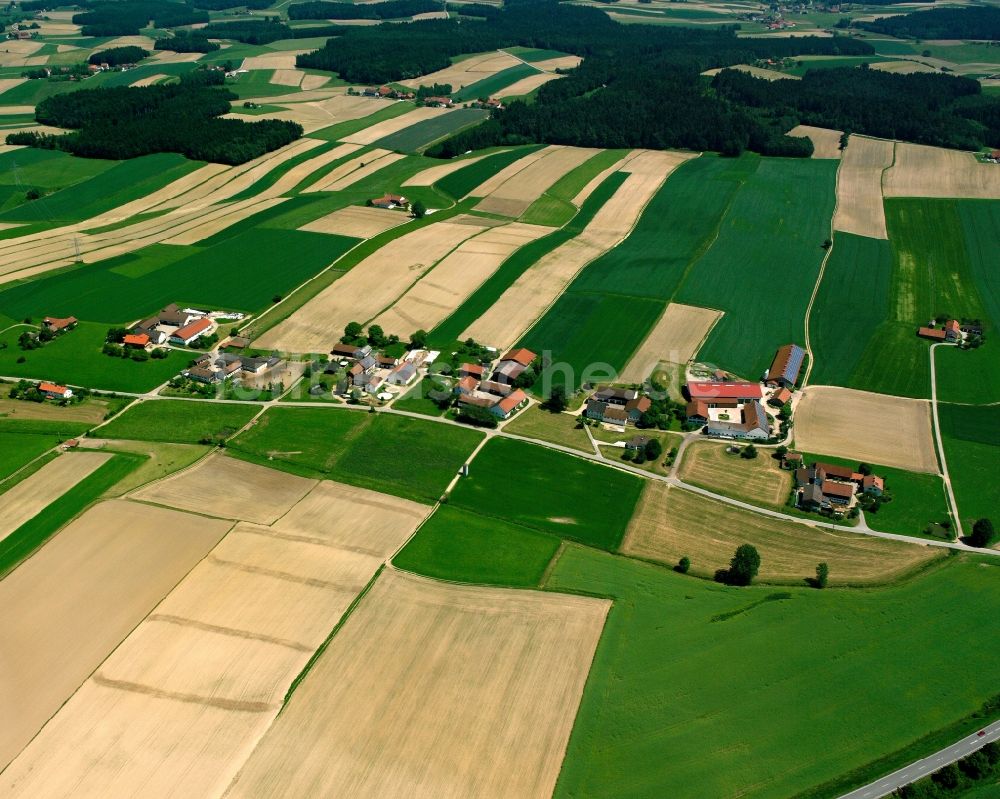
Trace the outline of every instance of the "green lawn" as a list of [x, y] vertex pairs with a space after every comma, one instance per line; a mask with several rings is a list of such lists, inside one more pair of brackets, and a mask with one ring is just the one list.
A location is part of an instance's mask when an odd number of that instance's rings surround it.
[[428, 416], [441, 417], [446, 413], [447, 409], [440, 406], [430, 397], [431, 393], [439, 390], [434, 380], [425, 377], [408, 390], [405, 394], [393, 403], [392, 408], [399, 410], [423, 414]]
[[[815, 361], [810, 379], [813, 383], [845, 386], [872, 390], [852, 378], [868, 346], [885, 356], [886, 342], [877, 332], [889, 313], [889, 296], [893, 259], [889, 241], [838, 232], [810, 318], [811, 340]], [[923, 371], [915, 370], [914, 379], [930, 379], [925, 357], [913, 366]]]
[[[110, 391], [143, 392], [151, 390], [179, 372], [188, 363], [183, 353], [173, 352], [165, 359], [140, 362], [104, 355], [101, 350], [109, 326], [82, 321], [75, 329], [60, 336], [39, 349], [23, 352], [16, 342], [23, 327], [0, 335], [0, 343], [7, 343], [6, 349], [0, 349], [0, 375], [46, 380]], [[24, 358], [24, 363], [18, 363], [19, 358]]]
[[59, 442], [59, 438], [53, 435], [10, 432], [0, 427], [0, 480], [6, 478], [29, 462], [54, 446]]
[[271, 305], [274, 295], [283, 295], [333, 262], [357, 241], [341, 236], [260, 227], [243, 230], [208, 246], [153, 245], [132, 253], [58, 272], [0, 291], [0, 311], [13, 317], [71, 314], [78, 318], [110, 323], [129, 321], [148, 314], [171, 302], [258, 312]]
[[195, 444], [214, 440], [218, 437], [227, 438], [245, 425], [260, 410], [260, 406], [242, 403], [222, 404], [199, 401], [167, 400], [156, 400], [139, 403], [113, 419], [110, 423], [98, 430], [97, 435], [102, 438], [160, 441]]
[[459, 88], [453, 95], [453, 99], [457, 102], [465, 102], [480, 99], [487, 99], [502, 94], [503, 90], [524, 78], [539, 73], [539, 70], [527, 64], [519, 64], [501, 71], [489, 77]]
[[483, 435], [474, 430], [385, 414], [375, 414], [331, 408], [297, 408], [290, 406], [270, 408], [255, 426], [229, 444], [231, 453], [277, 468], [311, 477], [324, 477], [428, 503], [436, 501]]
[[803, 343], [805, 310], [814, 287], [824, 252], [821, 246], [830, 233], [837, 162], [829, 160], [761, 158], [758, 167], [740, 188], [721, 224], [717, 238], [707, 252], [693, 264], [675, 298], [681, 302], [720, 309], [726, 312], [709, 336], [698, 357], [743, 377], [757, 378], [769, 364], [777, 347], [789, 343]]
[[398, 568], [441, 579], [522, 587], [537, 587], [560, 542], [559, 538], [491, 517], [487, 517], [444, 504], [426, 521], [417, 534], [392, 561]]
[[375, 146], [402, 152], [416, 152], [462, 129], [480, 122], [488, 116], [488, 112], [481, 109], [464, 108], [435, 116], [412, 125], [375, 142]]
[[[702, 798], [784, 799], [837, 778], [968, 716], [997, 691], [993, 666], [999, 641], [993, 621], [1000, 610], [1000, 564], [962, 557], [897, 587], [873, 590], [730, 588], [681, 576], [661, 568], [571, 545], [558, 561], [546, 588], [614, 597], [562, 767], [555, 797]], [[853, 785], [842, 785], [815, 795], [835, 797]], [[874, 778], [904, 763], [897, 762], [867, 776]], [[935, 750], [930, 745], [905, 762]], [[955, 663], [961, 663], [961, 679], [955, 679]]]
[[620, 543], [642, 489], [643, 479], [566, 454], [534, 445], [508, 439], [496, 438], [488, 442], [471, 464], [469, 477], [461, 479], [452, 491], [450, 501], [452, 505], [600, 548], [614, 550]]

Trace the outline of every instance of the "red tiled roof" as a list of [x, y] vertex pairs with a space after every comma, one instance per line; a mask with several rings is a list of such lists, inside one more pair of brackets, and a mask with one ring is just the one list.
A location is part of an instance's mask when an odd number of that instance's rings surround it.
[[514, 361], [526, 367], [531, 365], [535, 358], [537, 357], [535, 353], [525, 348], [517, 348], [506, 353], [501, 359], [501, 361]]
[[522, 403], [528, 399], [526, 395], [521, 389], [517, 389], [509, 395], [496, 403], [505, 414], [509, 413]]
[[947, 321], [945, 325], [945, 330], [953, 332], [960, 332], [960, 326], [957, 320], [952, 319]]
[[126, 345], [133, 345], [143, 347], [150, 343], [150, 337], [146, 334], [128, 334], [124, 336], [123, 343]]
[[77, 323], [78, 321], [75, 317], [69, 316], [71, 317], [63, 318], [45, 317], [42, 322], [52, 330], [56, 331], [61, 330], [69, 326]]
[[921, 327], [918, 331], [919, 336], [932, 339], [938, 339], [943, 340], [946, 336], [944, 329], [938, 329], [926, 327]]
[[202, 333], [211, 328], [212, 322], [210, 318], [204, 317], [184, 327], [178, 329], [174, 334], [175, 337], [185, 340], [192, 338]]
[[862, 484], [865, 489], [872, 487], [875, 487], [882, 491], [884, 487], [883, 479], [879, 476], [875, 475], [866, 475], [863, 479]]
[[692, 400], [711, 400], [717, 398], [742, 398], [759, 399], [763, 396], [760, 384], [740, 381], [732, 382], [688, 382], [687, 387]]
[[693, 400], [688, 402], [686, 408], [686, 413], [688, 417], [695, 417], [695, 416], [708, 419], [708, 409], [707, 404], [703, 401]]
[[627, 402], [625, 406], [627, 411], [638, 410], [641, 414], [649, 410], [652, 404], [650, 398], [644, 396]]
[[839, 479], [847, 480], [860, 479], [855, 471], [848, 467], [834, 465], [821, 462], [814, 463], [814, 468], [824, 471], [829, 476], [835, 477]]
[[822, 483], [822, 490], [825, 495], [849, 498], [854, 495], [855, 489], [852, 484], [835, 482], [827, 480]]
[[467, 376], [460, 379], [457, 384], [460, 389], [464, 389], [468, 391], [472, 391], [476, 389], [480, 382], [473, 376]]
[[60, 386], [60, 385], [48, 382], [41, 382], [38, 387], [39, 390], [44, 393], [63, 394], [68, 390], [66, 386]]
[[472, 375], [481, 378], [485, 371], [484, 367], [478, 364], [464, 363], [460, 365], [459, 370], [460, 374]]

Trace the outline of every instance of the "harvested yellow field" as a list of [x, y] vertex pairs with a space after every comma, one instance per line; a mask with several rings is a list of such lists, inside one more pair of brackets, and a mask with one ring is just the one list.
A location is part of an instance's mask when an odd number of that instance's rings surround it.
[[0, 78], [0, 94], [1, 94], [19, 85], [28, 79], [22, 78]]
[[[95, 672], [0, 779], [3, 795], [164, 796], [220, 796], [273, 721], [291, 684], [386, 557], [407, 539], [429, 510], [424, 506], [362, 489], [324, 482], [275, 527], [240, 523], [162, 601]], [[54, 761], [60, 762], [60, 769], [38, 769], [37, 763]]]
[[737, 64], [730, 67], [716, 68], [701, 73], [706, 76], [712, 77], [723, 71], [723, 69], [731, 69], [743, 72], [751, 75], [755, 77], [772, 81], [776, 80], [793, 79], [798, 80], [800, 77], [775, 70], [767, 69], [745, 64]]
[[129, 85], [133, 87], [140, 87], [152, 85], [168, 77], [166, 74], [154, 74], [149, 76], [139, 79]]
[[[340, 336], [347, 323], [372, 319], [395, 302], [412, 284], [462, 242], [490, 226], [479, 221], [469, 224], [448, 220], [422, 227], [390, 242], [355, 266], [346, 274], [256, 341], [255, 346], [290, 352], [325, 352]], [[398, 335], [408, 335], [410, 331], [398, 331]]]
[[971, 153], [899, 142], [896, 146], [895, 163], [886, 173], [883, 188], [886, 197], [952, 197], [994, 199], [1000, 198], [1000, 168], [994, 165], [979, 163]]
[[911, 471], [937, 473], [938, 466], [933, 442], [929, 402], [830, 386], [810, 386], [804, 389], [795, 414], [795, 445], [806, 452], [895, 467]]
[[4, 115], [34, 114], [35, 106], [31, 105], [3, 105], [0, 109]]
[[2, 48], [5, 53], [23, 56], [28, 56], [40, 50], [44, 46], [43, 42], [36, 40], [15, 40], [4, 40]]
[[402, 81], [402, 84], [414, 89], [421, 85], [446, 84], [452, 85], [454, 91], [471, 84], [489, 77], [501, 71], [522, 64], [520, 60], [508, 54], [493, 51], [463, 59], [442, 70], [420, 77]]
[[877, 62], [870, 64], [870, 68], [881, 71], [899, 74], [926, 73], [932, 73], [937, 71], [933, 66], [915, 61], [902, 60], [904, 61], [899, 61]]
[[532, 66], [545, 72], [551, 72], [560, 69], [572, 69], [578, 66], [582, 60], [580, 56], [568, 55], [531, 63]]
[[754, 544], [761, 556], [759, 580], [766, 582], [789, 582], [801, 584], [807, 577], [814, 576], [817, 562], [828, 562], [831, 584], [869, 584], [891, 581], [944, 554], [934, 548], [892, 541], [841, 530], [833, 530], [770, 518], [656, 481], [649, 481], [624, 538], [622, 552], [672, 565], [685, 556], [691, 558], [691, 573], [711, 577], [717, 569], [727, 568], [735, 548], [745, 543]]
[[633, 383], [644, 382], [653, 372], [659, 363], [685, 364], [692, 359], [712, 328], [722, 315], [720, 311], [670, 302], [655, 326], [624, 368], [619, 378], [622, 382]]
[[110, 459], [110, 455], [98, 453], [65, 453], [45, 464], [42, 468], [0, 495], [0, 542], [73, 487], [90, 475]]
[[[280, 103], [267, 101], [269, 105], [280, 105], [280, 110], [254, 116], [254, 120], [276, 119], [295, 122], [301, 125], [307, 134], [340, 122], [361, 118], [379, 110], [379, 105], [369, 98], [339, 94], [331, 97], [325, 96], [319, 99]], [[230, 113], [225, 117], [246, 120], [248, 116], [238, 113]], [[307, 78], [318, 77], [306, 75]]]
[[296, 56], [310, 51], [306, 49], [270, 53], [245, 58], [242, 65], [243, 70], [292, 70], [296, 69]]
[[440, 165], [427, 168], [407, 180], [402, 186], [430, 186], [450, 174], [482, 159], [487, 155], [481, 155], [464, 158], [454, 158]]
[[631, 150], [624, 157], [614, 164], [604, 170], [589, 181], [572, 200], [572, 204], [579, 208], [593, 192], [608, 177], [613, 173], [619, 171], [626, 171], [625, 166], [635, 158], [642, 154], [642, 150]]
[[814, 151], [811, 157], [819, 159], [840, 159], [842, 154], [839, 145], [842, 132], [834, 130], [805, 125], [798, 125], [786, 134], [792, 136], [809, 138], [814, 146]]
[[316, 485], [316, 481], [281, 472], [223, 455], [215, 455], [198, 462], [194, 467], [140, 489], [131, 496], [135, 499], [222, 518], [236, 519], [266, 524], [272, 523], [284, 514]]
[[361, 238], [369, 238], [410, 221], [408, 214], [402, 211], [356, 206], [348, 206], [311, 222], [298, 229], [309, 232], [323, 233]]
[[623, 168], [630, 175], [579, 235], [555, 249], [522, 274], [488, 311], [462, 333], [461, 339], [470, 337], [501, 349], [511, 346], [553, 303], [577, 274], [589, 263], [615, 246], [628, 235], [648, 202], [673, 170], [695, 154], [659, 151], [642, 151]]
[[553, 228], [515, 222], [489, 229], [477, 236], [462, 243], [433, 269], [416, 282], [393, 306], [373, 321], [385, 330], [411, 331], [421, 329], [430, 330], [454, 311], [519, 248], [553, 231]]
[[[475, 208], [480, 211], [514, 217], [518, 217], [551, 186], [563, 176], [601, 151], [596, 149], [554, 146], [541, 150], [541, 157], [514, 171], [510, 176], [493, 187], [492, 179], [471, 192], [471, 196], [484, 196]], [[488, 183], [490, 191], [483, 189]], [[519, 161], [511, 166], [518, 167]]]
[[[234, 224], [283, 202], [287, 199], [279, 197], [271, 198], [264, 198], [254, 197], [253, 201], [236, 203], [231, 206], [221, 206], [206, 214], [208, 218], [176, 235], [161, 240], [162, 244], [185, 245], [191, 245], [210, 237]], [[229, 213], [225, 213], [227, 209], [232, 209]], [[108, 257], [102, 253], [101, 258]]]
[[87, 227], [94, 227], [128, 218], [146, 211], [176, 197], [184, 195], [209, 180], [230, 171], [232, 167], [220, 164], [208, 164], [168, 184], [162, 188], [146, 196], [120, 206], [86, 223]]
[[332, 641], [230, 787], [226, 797], [298, 797], [315, 794], [366, 797], [549, 797], [552, 793], [589, 669], [610, 603], [604, 600], [547, 593], [445, 584], [386, 569]]
[[317, 89], [325, 85], [329, 82], [329, 77], [322, 75], [303, 74], [302, 80], [300, 85], [303, 91], [309, 91]]
[[7, 765], [133, 628], [226, 533], [230, 523], [122, 501], [98, 503], [75, 520], [0, 583], [0, 602], [5, 611], [0, 618], [0, 636], [4, 642], [3, 678], [0, 682], [0, 700], [4, 708], [4, 724], [0, 725], [0, 769]]
[[553, 73], [546, 72], [528, 76], [497, 92], [496, 96], [502, 98], [508, 98], [519, 97], [530, 94], [541, 86], [563, 76]]
[[155, 52], [155, 40], [149, 36], [137, 35], [121, 36], [113, 39], [100, 46], [103, 49], [108, 49], [133, 46], [143, 48], [150, 52]]
[[203, 55], [199, 53], [179, 53], [171, 51], [155, 51], [153, 55], [149, 58], [149, 62], [164, 63], [185, 63], [197, 61]]
[[893, 165], [894, 142], [852, 135], [844, 152], [837, 182], [837, 204], [833, 222], [835, 230], [880, 239], [888, 239], [884, 210], [882, 190], [884, 171]]
[[[342, 138], [341, 141], [364, 145], [369, 145], [387, 136], [409, 127], [415, 124], [449, 112], [448, 110], [428, 107], [422, 107], [396, 117], [380, 122]], [[369, 101], [377, 107], [373, 110], [379, 110], [379, 105], [373, 100]]]
[[378, 149], [374, 149], [352, 160], [341, 165], [315, 183], [306, 188], [305, 192], [326, 191], [339, 191], [345, 189], [393, 163], [406, 157], [404, 154]]
[[39, 56], [27, 56], [12, 52], [0, 52], [0, 66], [5, 67], [33, 67], [46, 65], [48, 57], [43, 55]]
[[272, 75], [270, 82], [272, 84], [296, 87], [300, 86], [304, 74], [300, 69], [276, 69]]
[[781, 469], [779, 462], [771, 457], [770, 451], [755, 459], [745, 459], [725, 451], [727, 445], [718, 442], [701, 441], [691, 443], [684, 451], [678, 475], [684, 482], [760, 505], [784, 506], [792, 487], [793, 476], [791, 471]]

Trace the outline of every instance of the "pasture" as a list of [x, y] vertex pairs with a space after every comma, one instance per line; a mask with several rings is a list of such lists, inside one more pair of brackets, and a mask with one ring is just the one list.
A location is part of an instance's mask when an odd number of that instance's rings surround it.
[[600, 548], [614, 550], [619, 545], [642, 488], [641, 478], [562, 453], [523, 442], [506, 439], [492, 439], [483, 448], [471, 464], [469, 477], [461, 478], [452, 491], [450, 501], [452, 505], [487, 516], [493, 516], [540, 531]]
[[400, 795], [549, 797], [555, 784], [580, 697], [608, 609], [606, 600], [494, 588], [448, 585], [389, 569], [382, 572], [295, 690], [289, 702], [231, 785], [226, 795], [288, 797], [342, 791], [357, 798]]
[[376, 141], [375, 145], [386, 149], [412, 153], [421, 151], [435, 142], [454, 134], [485, 119], [489, 112], [480, 109], [464, 108], [447, 114], [438, 116], [419, 122]]
[[893, 581], [943, 557], [945, 552], [933, 548], [895, 542], [853, 533], [843, 529], [823, 529], [766, 517], [652, 480], [646, 486], [621, 548], [621, 553], [673, 566], [684, 556], [691, 559], [691, 574], [711, 580], [716, 571], [727, 567], [735, 549], [743, 543], [754, 544], [761, 556], [760, 582], [803, 586], [806, 579], [814, 576], [817, 562], [829, 563], [831, 585], [871, 585]]
[[390, 415], [368, 414], [346, 410], [276, 407], [268, 410], [256, 424], [229, 444], [229, 452], [276, 468], [311, 477], [324, 477], [425, 503], [436, 501], [483, 435], [477, 431]]
[[[34, 459], [55, 446], [59, 440], [57, 436], [49, 434], [28, 434], [8, 431], [4, 428], [0, 428], [0, 480], [4, 479]], [[1, 490], [4, 484], [0, 483]]]
[[986, 517], [997, 519], [994, 484], [992, 478], [1000, 452], [1000, 413], [997, 406], [967, 406], [940, 404], [939, 417], [946, 455], [958, 506], [964, 524], [969, 530], [976, 519]]
[[[996, 645], [990, 622], [1000, 609], [995, 587], [999, 565], [963, 556], [893, 588], [861, 592], [795, 588], [779, 593], [765, 586], [736, 589], [691, 580], [661, 568], [571, 545], [560, 558], [545, 586], [551, 590], [591, 592], [614, 597], [554, 796], [705, 797], [786, 799], [912, 744], [918, 730], [937, 730], [965, 718], [996, 692], [990, 667]], [[807, 724], [801, 724], [801, 706], [806, 697], [821, 697]], [[880, 768], [879, 775], [912, 760], [912, 756]], [[963, 680], [953, 679], [956, 657], [963, 663]], [[885, 691], [886, 684], [921, 688]], [[867, 770], [857, 784], [878, 775]], [[880, 680], [868, 679], [874, 669]], [[980, 599], [970, 606], [970, 594]]]
[[792, 472], [782, 469], [770, 451], [764, 450], [756, 459], [745, 459], [727, 452], [725, 443], [697, 441], [688, 445], [684, 452], [677, 476], [687, 483], [758, 505], [781, 508], [785, 505], [792, 487]]
[[560, 538], [496, 518], [481, 516], [472, 511], [443, 505], [422, 525], [416, 535], [392, 560], [396, 568], [439, 579], [484, 584], [531, 588], [537, 587], [547, 567], [560, 545]]
[[[708, 251], [693, 264], [675, 298], [680, 302], [723, 310], [725, 314], [712, 331], [697, 358], [744, 377], [756, 379], [769, 364], [777, 348], [786, 343], [802, 343], [804, 314], [819, 270], [833, 210], [837, 161], [807, 159], [761, 159], [733, 200]], [[782, 313], [772, 313], [774, 307], [781, 307]]]
[[248, 423], [260, 409], [260, 405], [244, 404], [220, 404], [197, 401], [157, 400], [137, 403], [96, 432], [102, 438], [127, 439], [150, 441], [161, 441], [194, 444], [214, 442], [229, 437]]
[[505, 432], [570, 447], [587, 453], [592, 452], [593, 448], [583, 427], [578, 425], [579, 417], [568, 413], [553, 413], [536, 405], [527, 408], [504, 426]]

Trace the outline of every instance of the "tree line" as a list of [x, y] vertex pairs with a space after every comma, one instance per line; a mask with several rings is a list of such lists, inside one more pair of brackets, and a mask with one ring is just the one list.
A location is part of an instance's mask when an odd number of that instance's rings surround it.
[[201, 34], [210, 38], [220, 38], [237, 40], [243, 43], [261, 45], [282, 39], [293, 38], [292, 29], [277, 17], [269, 18], [237, 21], [233, 22], [214, 22], [199, 30]]
[[315, 0], [311, 2], [294, 3], [288, 7], [288, 19], [400, 19], [423, 13], [441, 11], [441, 3], [434, 0], [385, 0], [375, 3], [357, 4], [345, 2], [331, 2], [327, 0]]
[[220, 49], [220, 45], [216, 42], [210, 41], [208, 37], [199, 31], [188, 31], [180, 30], [173, 35], [156, 39], [153, 49], [185, 53], [206, 53], [215, 51]]
[[107, 36], [136, 35], [152, 21], [157, 29], [209, 22], [208, 12], [181, 3], [162, 0], [89, 0], [81, 4], [88, 10], [72, 16], [72, 22], [82, 26], [82, 35], [87, 36]]
[[89, 63], [97, 65], [105, 63], [112, 67], [127, 64], [134, 64], [150, 56], [150, 52], [138, 46], [125, 46], [121, 47], [111, 48], [93, 53], [89, 58]]
[[939, 8], [890, 17], [881, 17], [871, 21], [844, 21], [852, 26], [878, 33], [900, 38], [933, 39], [977, 39], [1000, 40], [1000, 8], [993, 6], [978, 6], [961, 8]]
[[302, 126], [283, 120], [244, 121], [218, 118], [229, 111], [234, 94], [221, 86], [222, 72], [201, 70], [181, 76], [181, 83], [143, 87], [118, 87], [76, 91], [44, 99], [36, 108], [36, 118], [39, 123], [72, 129], [70, 134], [54, 135], [25, 132], [8, 135], [7, 143], [62, 150], [83, 157], [125, 159], [161, 152], [175, 152], [192, 159], [227, 164], [240, 164], [286, 145], [303, 135]]

